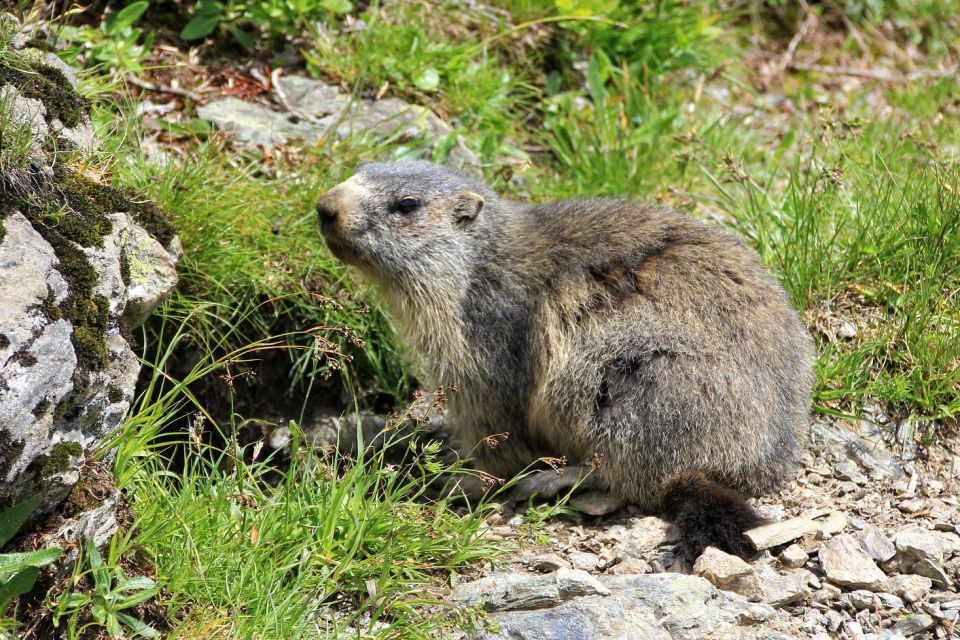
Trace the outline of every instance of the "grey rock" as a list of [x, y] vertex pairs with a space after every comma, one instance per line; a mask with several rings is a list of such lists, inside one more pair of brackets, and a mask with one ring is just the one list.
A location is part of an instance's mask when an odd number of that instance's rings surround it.
[[901, 598], [890, 593], [880, 592], [875, 594], [884, 606], [891, 609], [903, 609], [906, 603]]
[[831, 536], [841, 532], [847, 527], [848, 520], [845, 514], [839, 511], [832, 511], [824, 518], [814, 520], [817, 526], [818, 535], [823, 536]]
[[566, 600], [574, 597], [599, 595], [603, 596], [610, 595], [610, 590], [600, 582], [597, 578], [582, 570], [560, 568], [553, 574], [561, 599]]
[[454, 600], [466, 606], [479, 607], [487, 611], [534, 610], [553, 606], [575, 597], [598, 595], [602, 596], [609, 595], [609, 590], [595, 578], [584, 571], [572, 569], [560, 569], [554, 573], [545, 575], [519, 573], [507, 573], [493, 574], [475, 581], [458, 586], [453, 593]]
[[[63, 265], [55, 250], [22, 212], [14, 210], [0, 221], [4, 231], [0, 252], [0, 480], [0, 504], [9, 504], [37, 494], [43, 499], [34, 516], [38, 519], [62, 501], [79, 478], [84, 457], [123, 421], [132, 400], [141, 364], [121, 333], [121, 325], [133, 330], [175, 284], [176, 250], [146, 251], [133, 256], [133, 263], [147, 274], [164, 273], [137, 297], [125, 281], [124, 272], [132, 252], [150, 237], [123, 210], [108, 213], [111, 230], [103, 238], [102, 246], [80, 247], [92, 269], [93, 293], [106, 298], [104, 331], [84, 337], [101, 341], [107, 357], [103, 366], [83, 366], [74, 345], [79, 333], [69, 320], [54, 310], [73, 293], [61, 270], [73, 265]], [[96, 145], [88, 117], [82, 116], [78, 125], [68, 128], [59, 120], [46, 121], [47, 110], [40, 102], [21, 97], [11, 87], [0, 87], [0, 100], [13, 107], [3, 135], [11, 136], [10, 124], [21, 127], [17, 135], [30, 135], [29, 158], [36, 181], [24, 181], [15, 166], [4, 167], [5, 178], [34, 196], [43, 197], [35, 183], [53, 179], [52, 160], [45, 150], [54, 141], [58, 149], [88, 150]], [[92, 536], [95, 541], [105, 540], [115, 528], [116, 495], [110, 493], [109, 480], [103, 480], [103, 502], [64, 521], [63, 536]], [[61, 70], [74, 83], [74, 74], [54, 54], [32, 50], [23, 53]], [[78, 300], [96, 309], [97, 300]], [[126, 317], [128, 306], [132, 310], [139, 304], [139, 312]], [[126, 244], [130, 238], [138, 238], [136, 248]]]
[[932, 562], [928, 559], [923, 559], [912, 564], [911, 570], [914, 574], [930, 578], [936, 587], [946, 589], [953, 589], [953, 584], [950, 578], [942, 567]]
[[918, 525], [910, 525], [897, 532], [894, 542], [897, 552], [897, 560], [901, 568], [905, 571], [912, 571], [913, 565], [924, 560], [939, 567], [953, 554], [960, 540], [955, 534], [927, 529]]
[[824, 543], [819, 552], [819, 558], [827, 579], [835, 584], [856, 589], [868, 589], [872, 591], [882, 590], [886, 583], [886, 576], [863, 549], [854, 537], [849, 534], [841, 534]]
[[930, 578], [913, 574], [899, 575], [890, 577], [888, 581], [889, 590], [896, 595], [904, 600], [908, 603], [914, 603], [919, 601], [927, 595], [932, 587], [932, 582]]
[[902, 468], [894, 456], [878, 445], [862, 437], [835, 421], [829, 420], [820, 420], [813, 423], [811, 427], [811, 434], [815, 441], [830, 449], [844, 451], [849, 458], [863, 468], [869, 477], [875, 480], [896, 479], [903, 477]]
[[293, 138], [300, 138], [311, 144], [317, 143], [323, 135], [323, 130], [312, 124], [290, 115], [275, 111], [258, 104], [246, 102], [234, 97], [225, 97], [198, 107], [197, 112], [198, 116], [210, 122], [219, 128], [232, 134], [236, 140], [250, 147], [261, 147], [268, 148], [284, 143]]
[[126, 292], [127, 299], [124, 311], [124, 320], [131, 326], [140, 326], [170, 294], [177, 284], [178, 280], [176, 264], [182, 254], [177, 242], [172, 248], [166, 248], [145, 230], [131, 220], [124, 238], [124, 246], [129, 272], [129, 281]]
[[873, 525], [866, 525], [857, 534], [857, 538], [863, 548], [870, 557], [876, 561], [881, 562], [885, 562], [893, 558], [896, 553], [896, 548], [892, 541], [877, 527]]
[[763, 570], [758, 571], [763, 593], [763, 601], [777, 607], [782, 607], [809, 602], [811, 598], [810, 582], [814, 577], [811, 572], [803, 569], [782, 574], [778, 574], [770, 568], [765, 566]]
[[835, 465], [836, 476], [842, 480], [851, 481], [859, 485], [865, 485], [868, 481], [867, 476], [862, 472], [857, 464], [848, 459], [839, 460]]
[[[290, 76], [279, 79], [277, 89], [294, 113], [276, 111], [264, 105], [248, 103], [229, 96], [198, 107], [198, 115], [223, 130], [233, 133], [237, 141], [246, 146], [269, 148], [297, 137], [314, 145], [330, 138], [347, 139], [362, 137], [371, 139], [408, 138], [424, 135], [430, 144], [451, 132], [453, 128], [428, 109], [393, 98], [377, 100], [361, 99], [341, 93], [338, 87], [308, 78]], [[450, 154], [447, 163], [464, 170], [475, 172], [481, 161], [465, 145], [459, 136]]]
[[673, 525], [657, 517], [651, 516], [632, 520], [615, 554], [617, 561], [622, 562], [630, 558], [641, 558], [658, 547], [672, 541], [678, 539], [678, 532]]
[[624, 504], [622, 500], [607, 492], [601, 491], [589, 491], [574, 495], [570, 501], [569, 506], [579, 512], [594, 516], [603, 516], [614, 512], [621, 508]]
[[914, 615], [909, 616], [899, 621], [893, 626], [892, 630], [903, 634], [907, 636], [912, 636], [927, 630], [934, 626], [935, 621], [932, 616], [925, 614]]
[[520, 611], [494, 614], [490, 619], [495, 630], [481, 633], [478, 637], [483, 640], [597, 640], [606, 638], [628, 640], [669, 640], [673, 637], [658, 621], [653, 608], [638, 608], [633, 599], [627, 596], [603, 597], [594, 596], [575, 600], [552, 608], [538, 611]]
[[804, 566], [809, 559], [809, 555], [803, 547], [797, 544], [792, 544], [783, 550], [778, 557], [782, 565], [787, 568], [799, 568]]
[[753, 601], [760, 601], [763, 597], [764, 593], [757, 575], [752, 566], [740, 558], [726, 553], [714, 547], [707, 547], [694, 563], [693, 568], [694, 573], [703, 577], [720, 589], [737, 593]]
[[804, 518], [796, 518], [764, 525], [748, 531], [744, 534], [758, 551], [777, 546], [800, 538], [806, 534], [815, 532], [818, 527], [814, 521]]
[[567, 558], [573, 568], [585, 571], [596, 571], [600, 566], [602, 562], [600, 557], [594, 553], [574, 550], [567, 553]]
[[877, 609], [882, 603], [879, 597], [873, 592], [865, 590], [856, 590], [841, 597], [841, 600], [850, 604], [853, 608], [858, 610], [871, 609]]
[[453, 599], [460, 604], [470, 607], [478, 607], [488, 612], [516, 610], [532, 610], [555, 606], [561, 602], [560, 593], [557, 583], [551, 575], [543, 575], [508, 573], [498, 573], [458, 586], [453, 593]]

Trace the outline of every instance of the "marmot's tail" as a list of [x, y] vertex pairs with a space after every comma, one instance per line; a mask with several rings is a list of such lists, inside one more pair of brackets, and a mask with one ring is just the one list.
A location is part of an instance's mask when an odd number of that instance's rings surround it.
[[767, 522], [738, 492], [711, 480], [706, 474], [699, 472], [682, 472], [668, 478], [661, 486], [660, 497], [661, 507], [668, 517], [680, 530], [683, 542], [691, 558], [697, 558], [707, 546], [713, 546], [723, 551], [745, 558], [754, 552], [743, 536], [743, 532]]

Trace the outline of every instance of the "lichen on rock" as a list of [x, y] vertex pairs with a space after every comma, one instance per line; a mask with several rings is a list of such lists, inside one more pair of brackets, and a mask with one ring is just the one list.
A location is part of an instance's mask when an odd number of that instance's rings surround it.
[[[8, 50], [0, 63], [0, 123], [11, 123], [30, 136], [0, 141], [0, 424], [0, 508], [33, 495], [43, 495], [41, 514], [68, 498], [92, 449], [120, 424], [131, 404], [140, 364], [124, 336], [145, 319], [176, 285], [175, 265], [181, 254], [175, 230], [154, 204], [137, 192], [105, 184], [68, 163], [81, 156], [94, 144], [86, 100], [75, 91], [73, 75], [50, 50]], [[9, 17], [0, 15], [5, 26], [11, 24]]]

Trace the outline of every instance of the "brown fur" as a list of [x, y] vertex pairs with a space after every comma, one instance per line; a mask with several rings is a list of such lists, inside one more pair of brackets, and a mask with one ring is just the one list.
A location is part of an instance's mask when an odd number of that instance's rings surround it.
[[[724, 230], [665, 208], [621, 199], [575, 200], [528, 206], [504, 200], [484, 186], [442, 168], [419, 162], [364, 165], [355, 177], [327, 193], [318, 204], [324, 233], [333, 251], [368, 275], [384, 292], [414, 352], [426, 362], [428, 384], [458, 387], [449, 404], [449, 419], [467, 452], [488, 435], [509, 431], [510, 439], [493, 449], [478, 447], [475, 452], [477, 466], [501, 477], [513, 476], [541, 456], [564, 457], [573, 465], [582, 465], [599, 456], [603, 463], [587, 476], [586, 484], [651, 510], [663, 507], [664, 496], [686, 496], [684, 505], [721, 494], [721, 485], [749, 495], [770, 491], [791, 476], [805, 436], [812, 381], [812, 343], [781, 287], [736, 238]], [[689, 470], [713, 484], [694, 483], [693, 492], [664, 491], [665, 483]], [[751, 521], [734, 502], [710, 498], [715, 513], [731, 515], [734, 529]], [[556, 473], [529, 480], [530, 487], [550, 494]], [[397, 203], [406, 196], [420, 204], [414, 211], [400, 214]], [[673, 511], [689, 523], [704, 522], [674, 504]]]

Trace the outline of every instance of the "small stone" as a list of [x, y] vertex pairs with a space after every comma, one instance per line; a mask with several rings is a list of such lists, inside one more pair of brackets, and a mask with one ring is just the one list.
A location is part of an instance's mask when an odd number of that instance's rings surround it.
[[838, 511], [828, 513], [827, 517], [820, 520], [815, 520], [817, 527], [817, 531], [822, 534], [833, 535], [840, 533], [846, 528], [848, 522], [845, 513]]
[[929, 578], [930, 578], [936, 587], [946, 589], [952, 589], [953, 585], [952, 582], [943, 568], [927, 559], [922, 559], [912, 565], [911, 569], [912, 573]]
[[776, 607], [783, 607], [808, 602], [811, 596], [811, 590], [809, 586], [810, 579], [814, 574], [804, 569], [782, 575], [764, 576], [761, 582], [764, 601]]
[[919, 614], [902, 619], [893, 626], [893, 631], [902, 633], [907, 636], [912, 636], [927, 630], [935, 624], [935, 620], [932, 616], [925, 614]]
[[856, 325], [851, 321], [847, 320], [842, 322], [837, 332], [838, 337], [846, 339], [851, 339], [857, 337], [858, 333]]
[[819, 551], [819, 558], [827, 579], [838, 585], [853, 588], [861, 588], [873, 591], [882, 590], [886, 583], [886, 576], [868, 555], [864, 551], [854, 537], [849, 534], [840, 534], [825, 543]]
[[848, 594], [846, 594], [841, 598], [849, 603], [852, 607], [858, 610], [871, 609], [875, 609], [879, 607], [881, 601], [873, 592], [865, 590], [856, 590]]
[[929, 509], [930, 501], [926, 499], [917, 497], [919, 498], [906, 499], [898, 504], [898, 509], [903, 512], [909, 514], [915, 514]]
[[559, 590], [555, 580], [549, 576], [520, 573], [501, 573], [487, 576], [478, 580], [457, 586], [452, 597], [459, 603], [469, 607], [480, 607], [487, 612], [517, 610], [529, 610], [555, 606], [561, 602]]
[[925, 559], [937, 565], [942, 564], [952, 549], [952, 545], [949, 540], [944, 537], [951, 534], [936, 531], [932, 531], [917, 525], [911, 525], [902, 529], [897, 533], [894, 541], [898, 554], [898, 559], [903, 567], [908, 570], [915, 563]]
[[782, 551], [778, 558], [784, 567], [791, 568], [798, 568], [803, 567], [808, 560], [809, 556], [806, 550], [801, 546], [796, 544], [792, 544]]
[[842, 480], [851, 481], [859, 485], [867, 484], [868, 479], [866, 476], [855, 463], [848, 459], [844, 459], [835, 464], [836, 476]]
[[594, 577], [585, 571], [574, 569], [566, 569], [560, 568], [552, 575], [558, 587], [560, 598], [566, 600], [575, 597], [598, 595], [605, 596], [610, 594], [610, 589], [605, 586]]
[[596, 571], [600, 565], [601, 561], [598, 555], [593, 553], [576, 550], [568, 552], [567, 557], [571, 566], [575, 569], [586, 571]]
[[748, 531], [744, 534], [758, 551], [777, 546], [800, 538], [806, 534], [815, 532], [818, 528], [817, 523], [805, 518], [795, 518], [758, 527]]
[[574, 495], [568, 505], [579, 512], [594, 516], [601, 516], [609, 514], [616, 511], [624, 505], [624, 501], [605, 491], [590, 491]]
[[837, 599], [842, 593], [841, 589], [831, 584], [825, 583], [822, 588], [818, 589], [811, 594], [811, 601], [821, 604], [831, 602]]
[[644, 560], [637, 558], [627, 558], [613, 566], [606, 572], [613, 575], [635, 575], [651, 573], [653, 572], [651, 565]]
[[714, 547], [708, 547], [694, 563], [693, 570], [694, 574], [702, 576], [720, 589], [737, 593], [753, 601], [760, 601], [763, 597], [763, 591], [753, 567], [740, 558], [726, 553]]
[[616, 550], [616, 559], [621, 562], [629, 558], [640, 558], [662, 545], [678, 538], [678, 531], [672, 524], [659, 518], [653, 516], [637, 519], [632, 519], [622, 542]]
[[877, 527], [873, 525], [866, 525], [862, 530], [858, 532], [857, 537], [862, 547], [871, 558], [879, 562], [885, 562], [893, 558], [896, 553], [896, 548], [887, 536]]
[[571, 566], [569, 562], [557, 554], [549, 553], [536, 556], [530, 560], [529, 564], [532, 569], [539, 572], [548, 573], [561, 569], [569, 569]]
[[892, 609], [902, 609], [905, 605], [904, 601], [900, 598], [892, 594], [884, 592], [881, 592], [874, 594], [878, 597], [885, 607]]
[[889, 577], [889, 590], [896, 595], [904, 600], [908, 603], [914, 603], [922, 599], [929, 591], [932, 587], [932, 582], [930, 578], [912, 574], [900, 575]]

